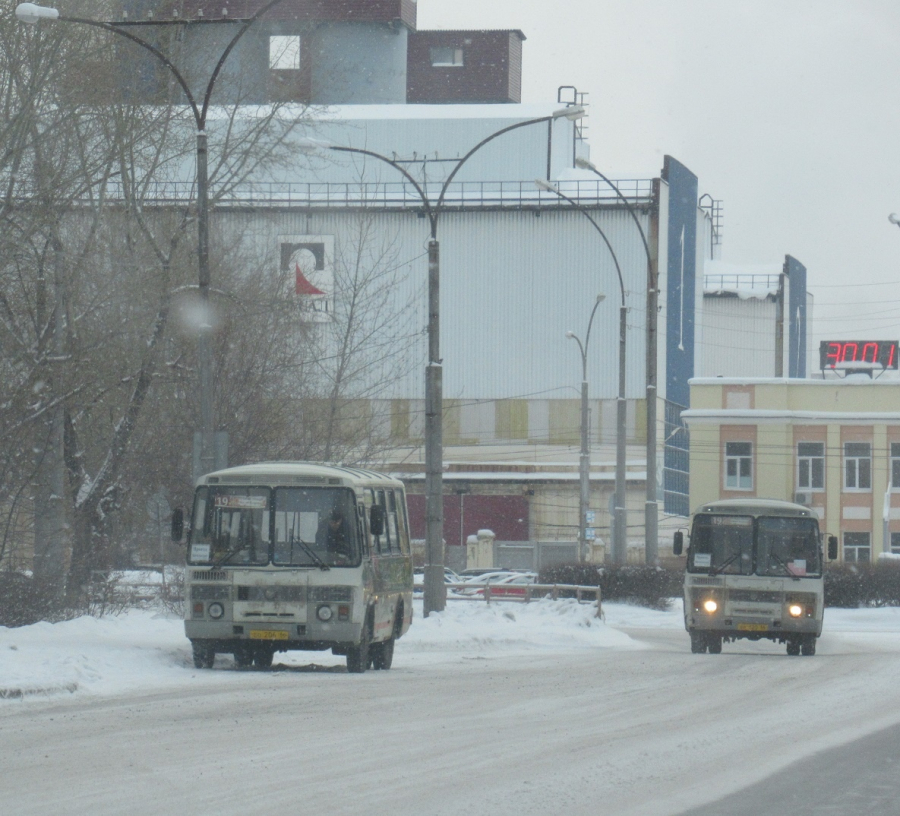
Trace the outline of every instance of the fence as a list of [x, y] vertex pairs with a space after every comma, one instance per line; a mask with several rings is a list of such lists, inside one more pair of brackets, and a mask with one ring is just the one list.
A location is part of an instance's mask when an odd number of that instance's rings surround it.
[[[412, 185], [404, 182], [339, 183], [319, 182], [257, 182], [219, 188], [213, 185], [209, 193], [214, 207], [278, 206], [289, 207], [404, 209], [422, 207], [420, 192]], [[443, 203], [444, 209], [538, 207], [544, 209], [564, 209], [572, 205], [554, 193], [538, 189], [532, 181], [484, 181], [480, 182], [453, 182], [447, 189]], [[583, 206], [621, 206], [617, 193], [603, 181], [591, 179], [563, 180], [559, 185], [562, 192]], [[193, 182], [154, 182], [145, 188], [142, 203], [146, 206], [167, 206], [187, 203], [194, 199], [197, 191]], [[617, 187], [633, 206], [650, 206], [653, 200], [653, 182], [647, 179], [616, 180]], [[112, 180], [107, 183], [107, 194], [112, 200], [124, 199], [125, 189], [120, 181]], [[432, 201], [436, 201], [442, 185], [431, 183], [422, 186]]]

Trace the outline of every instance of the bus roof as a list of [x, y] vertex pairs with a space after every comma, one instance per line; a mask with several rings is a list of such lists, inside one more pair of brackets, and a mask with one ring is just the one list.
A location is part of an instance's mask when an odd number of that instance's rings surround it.
[[813, 517], [813, 513], [808, 507], [788, 501], [760, 498], [743, 498], [741, 499], [726, 499], [710, 502], [702, 505], [694, 511], [695, 513], [736, 514], [757, 516], [762, 515], [781, 515]]
[[198, 479], [197, 486], [212, 484], [242, 484], [251, 483], [262, 485], [318, 484], [353, 486], [360, 486], [378, 483], [402, 487], [403, 483], [394, 477], [371, 470], [366, 469], [310, 462], [294, 461], [290, 462], [263, 462], [232, 467], [212, 472]]

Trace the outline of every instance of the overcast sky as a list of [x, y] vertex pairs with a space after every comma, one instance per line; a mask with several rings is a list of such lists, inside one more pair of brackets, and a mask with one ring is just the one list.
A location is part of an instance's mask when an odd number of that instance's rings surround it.
[[731, 263], [778, 263], [789, 253], [808, 266], [810, 291], [815, 295], [814, 339], [900, 339], [900, 228], [888, 222], [888, 213], [900, 211], [900, 4], [894, 0], [554, 0], [418, 0], [419, 28], [520, 28], [524, 33], [523, 103], [556, 99], [558, 85], [573, 85], [588, 94], [591, 159], [610, 177], [658, 177], [665, 153], [677, 158], [699, 177], [699, 191], [724, 202], [724, 239], [721, 260]]

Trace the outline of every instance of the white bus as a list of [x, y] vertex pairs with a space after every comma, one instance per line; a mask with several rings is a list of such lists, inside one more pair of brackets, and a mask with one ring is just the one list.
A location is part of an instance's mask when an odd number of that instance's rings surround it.
[[[824, 602], [822, 538], [816, 517], [808, 507], [783, 501], [752, 498], [716, 501], [701, 506], [693, 513], [684, 582], [684, 619], [693, 653], [721, 653], [723, 641], [767, 639], [786, 644], [787, 655], [814, 655], [823, 622]], [[684, 534], [676, 531], [673, 552], [680, 556], [684, 545]], [[837, 558], [837, 539], [831, 535], [828, 541], [829, 559]]]
[[[185, 578], [185, 632], [191, 642], [195, 667], [211, 668], [217, 653], [232, 653], [238, 666], [270, 667], [276, 650], [328, 650], [346, 656], [348, 672], [391, 668], [395, 641], [407, 631], [412, 621], [412, 566], [404, 485], [399, 480], [367, 470], [299, 462], [268, 462], [225, 469], [205, 475], [197, 482], [188, 536]], [[173, 539], [182, 540], [184, 523], [182, 512], [173, 513]]]

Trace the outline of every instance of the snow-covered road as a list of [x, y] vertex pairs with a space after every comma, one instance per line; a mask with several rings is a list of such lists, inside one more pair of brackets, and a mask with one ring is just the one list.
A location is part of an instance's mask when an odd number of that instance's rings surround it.
[[829, 610], [817, 657], [791, 657], [772, 644], [726, 644], [723, 655], [691, 655], [677, 607], [667, 613], [607, 604], [605, 624], [574, 603], [522, 605], [459, 604], [415, 624], [408, 637], [399, 642], [392, 671], [346, 675], [342, 660], [320, 653], [278, 656], [272, 672], [236, 671], [224, 656], [213, 671], [193, 670], [179, 621], [146, 614], [0, 630], [0, 689], [70, 688], [75, 691], [0, 700], [0, 766], [4, 770], [3, 812], [13, 814], [240, 814], [299, 813], [362, 814], [608, 814], [612, 816], [672, 816], [762, 778], [796, 760], [900, 721], [900, 610]]

